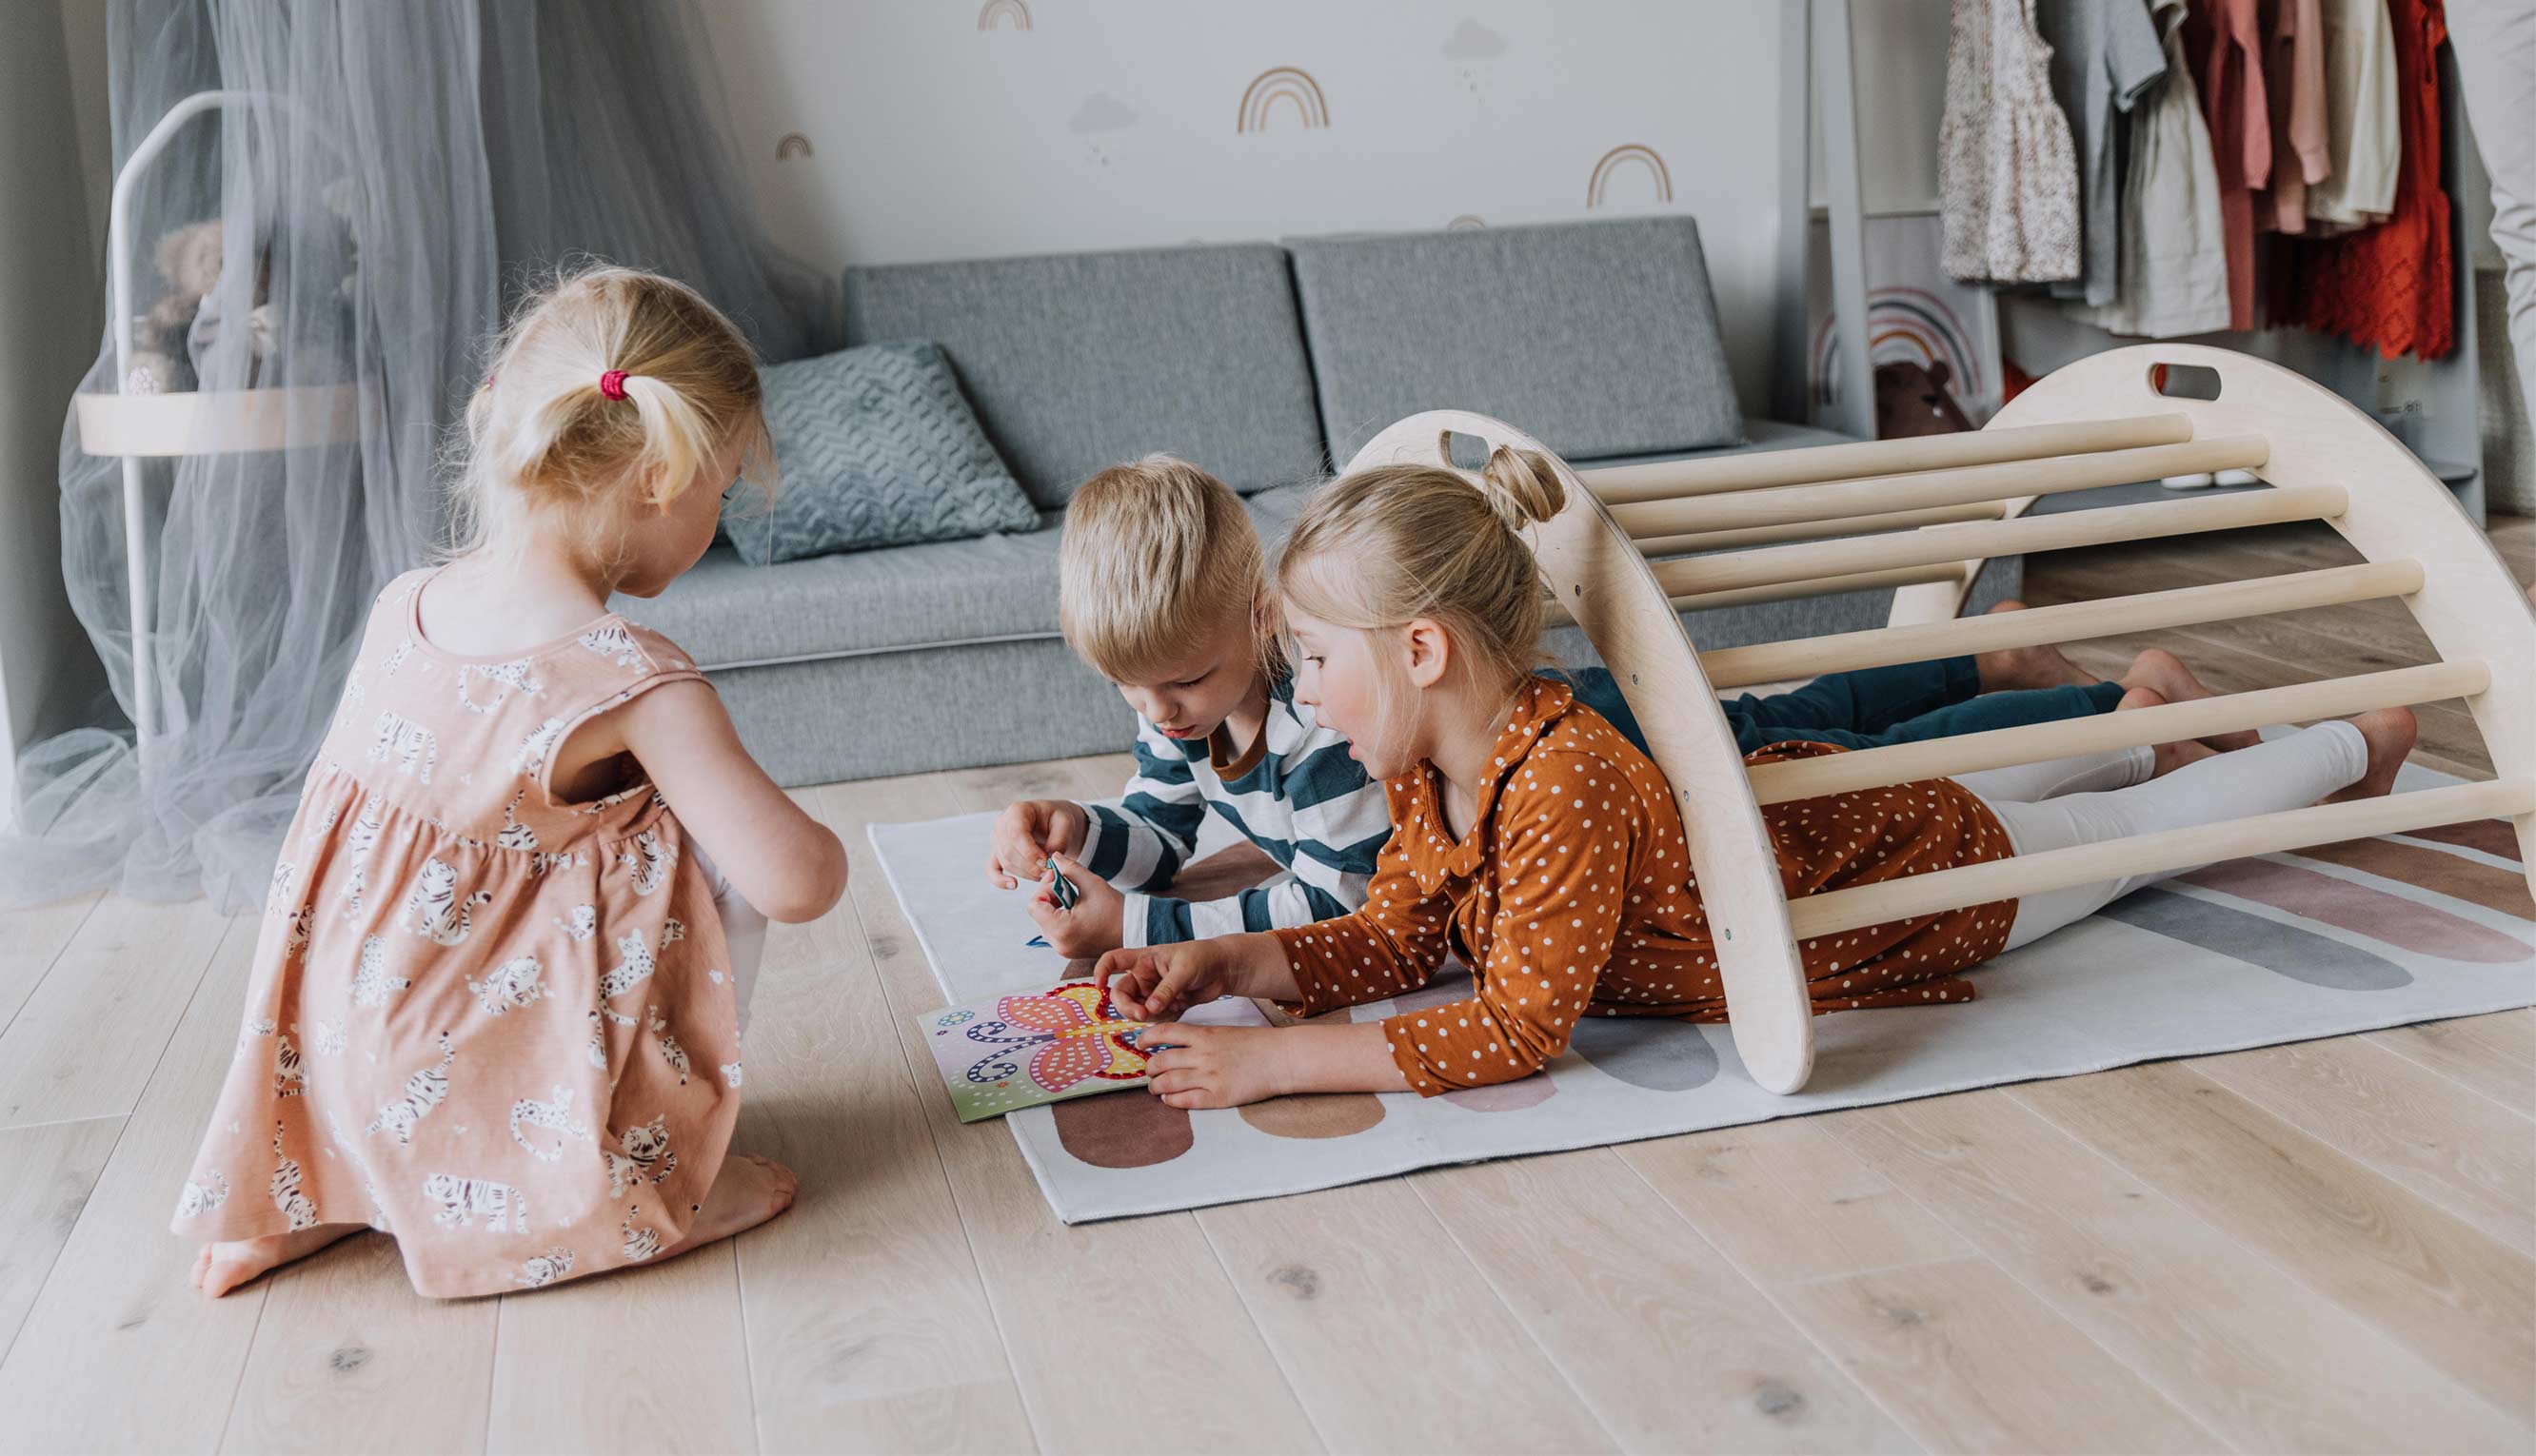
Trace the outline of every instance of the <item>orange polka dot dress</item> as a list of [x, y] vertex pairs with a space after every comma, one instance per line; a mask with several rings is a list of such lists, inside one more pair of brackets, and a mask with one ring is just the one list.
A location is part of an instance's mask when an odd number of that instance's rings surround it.
[[[1427, 1096], [1526, 1077], [1564, 1050], [1577, 1018], [1587, 1015], [1655, 1015], [1723, 1022], [1727, 1009], [1674, 794], [1653, 763], [1559, 681], [1531, 678], [1495, 746], [1493, 776], [1481, 787], [1472, 828], [1456, 840], [1445, 826], [1436, 772], [1426, 763], [1385, 784], [1394, 826], [1362, 910], [1348, 917], [1273, 932], [1284, 946], [1301, 994], [1290, 1009], [1305, 1015], [1395, 996], [1426, 983], [1453, 953], [1476, 969], [1471, 999], [1393, 1016], [1381, 1024], [1410, 1088]], [[1790, 898], [2005, 857], [2011, 851], [2003, 829], [1973, 793], [1949, 780], [1932, 781], [1769, 806], [1763, 810]], [[1973, 987], [1958, 974], [2003, 950], [2016, 906], [2011, 900], [1939, 913], [1807, 941], [1802, 949], [1815, 1012], [1971, 1000]], [[1785, 742], [1749, 755], [1754, 764], [1844, 751], [1829, 744]]]

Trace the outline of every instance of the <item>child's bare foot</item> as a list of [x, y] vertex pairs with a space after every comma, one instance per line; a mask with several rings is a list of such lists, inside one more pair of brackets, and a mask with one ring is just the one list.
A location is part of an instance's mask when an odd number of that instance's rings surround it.
[[204, 1244], [192, 1275], [192, 1285], [208, 1297], [219, 1298], [270, 1270], [308, 1255], [332, 1243], [369, 1228], [364, 1224], [323, 1224], [285, 1234]]
[[2339, 802], [2385, 795], [2392, 791], [2395, 777], [2415, 744], [2417, 733], [2416, 716], [2408, 709], [2398, 707], [2363, 713], [2347, 720], [2361, 732], [2368, 745], [2368, 768], [2361, 780], [2326, 797], [2325, 802]]
[[[2046, 645], [1996, 651], [1975, 656], [1982, 691], [2026, 690], [2067, 685], [2088, 686], [2099, 680], [2074, 665], [2055, 646]], [[2024, 610], [2026, 603], [2010, 599], [1995, 605], [1990, 612]]]
[[754, 1155], [732, 1154], [726, 1161], [686, 1237], [663, 1252], [668, 1258], [735, 1234], [774, 1219], [792, 1205], [797, 1190], [797, 1178], [788, 1167]]
[[[2173, 653], [2151, 648], [2140, 653], [2120, 680], [2125, 688], [2150, 688], [2168, 702], [2185, 702], [2215, 696]], [[2218, 751], [2232, 751], [2257, 745], [2260, 735], [2250, 730], [2211, 735], [2201, 740]]]
[[[2187, 764], [2216, 755], [2214, 751], [2199, 740], [2187, 740], [2152, 745], [2154, 760], [2151, 778], [2162, 777]], [[2141, 686], [2127, 691], [2115, 707], [2117, 712], [2166, 705], [2165, 697], [2153, 689]]]

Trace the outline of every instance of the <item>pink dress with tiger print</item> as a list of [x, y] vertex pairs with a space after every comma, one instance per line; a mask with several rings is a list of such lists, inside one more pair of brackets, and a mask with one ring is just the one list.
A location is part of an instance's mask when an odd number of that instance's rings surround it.
[[173, 1230], [190, 1240], [243, 1240], [323, 1224], [368, 1223], [396, 1236], [414, 1289], [429, 1297], [483, 1296], [643, 1262], [679, 1240], [705, 1199], [729, 1147], [741, 1085], [733, 987], [712, 891], [666, 802], [639, 779], [594, 802], [553, 802], [546, 782], [554, 747], [582, 724], [657, 686], [702, 676], [667, 639], [613, 615], [543, 647], [494, 658], [444, 654], [423, 639], [414, 613], [426, 570], [391, 582], [374, 608], [333, 728], [310, 770], [272, 883], [233, 1062], [180, 1199]]

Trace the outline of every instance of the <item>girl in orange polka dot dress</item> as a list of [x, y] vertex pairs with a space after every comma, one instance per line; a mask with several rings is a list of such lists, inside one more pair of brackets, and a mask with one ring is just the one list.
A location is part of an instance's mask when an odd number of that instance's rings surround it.
[[[1129, 1016], [1161, 1021], [1222, 994], [1273, 997], [1302, 1016], [1397, 996], [1425, 984], [1453, 954], [1475, 969], [1472, 997], [1372, 1023], [1263, 1028], [1178, 1026], [1150, 1063], [1150, 1090], [1176, 1108], [1234, 1106], [1287, 1093], [1412, 1090], [1426, 1095], [1528, 1077], [1561, 1053], [1582, 1015], [1655, 1015], [1723, 1021], [1727, 1009], [1674, 794], [1653, 762], [1558, 680], [1535, 675], [1545, 594], [1519, 529], [1556, 514], [1564, 492], [1545, 460], [1500, 447], [1475, 488], [1459, 474], [1414, 465], [1358, 472], [1324, 489], [1298, 520], [1275, 574], [1302, 704], [1351, 739], [1351, 753], [1384, 784], [1394, 828], [1362, 911], [1310, 925], [1108, 953], [1094, 972]], [[2154, 751], [2141, 748], [1774, 805], [1763, 810], [1790, 898], [2003, 857], [2386, 791], [2412, 740], [2411, 715], [2393, 709], [2216, 757], [2197, 744], [2167, 745], [2185, 764], [2151, 783]], [[1908, 918], [1804, 944], [1815, 1012], [1970, 1000], [1966, 969], [2085, 916], [2157, 876], [2143, 876]], [[1747, 756], [1755, 764], [1845, 750], [1788, 741]]]

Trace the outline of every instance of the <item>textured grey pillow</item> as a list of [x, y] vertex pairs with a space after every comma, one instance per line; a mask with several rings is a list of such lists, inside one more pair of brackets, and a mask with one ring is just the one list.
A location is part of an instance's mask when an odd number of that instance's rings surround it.
[[921, 341], [870, 345], [763, 369], [764, 412], [775, 449], [779, 481], [771, 507], [742, 490], [725, 508], [723, 528], [743, 560], [761, 565], [843, 551], [979, 537], [997, 531], [1032, 531], [1041, 524], [1036, 510], [981, 429], [938, 348]]

